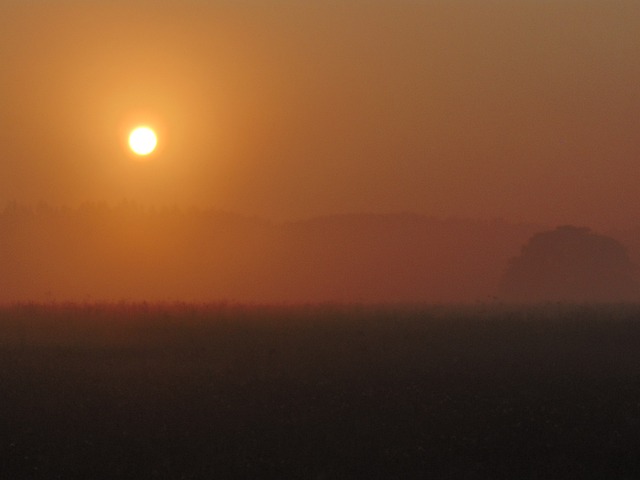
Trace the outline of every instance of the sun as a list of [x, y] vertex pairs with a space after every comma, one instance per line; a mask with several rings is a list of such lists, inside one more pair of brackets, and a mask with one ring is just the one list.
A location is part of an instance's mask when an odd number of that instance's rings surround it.
[[151, 128], [144, 126], [140, 126], [131, 131], [129, 138], [129, 146], [134, 153], [141, 156], [145, 156], [151, 154], [155, 149], [157, 145], [157, 137], [155, 133]]

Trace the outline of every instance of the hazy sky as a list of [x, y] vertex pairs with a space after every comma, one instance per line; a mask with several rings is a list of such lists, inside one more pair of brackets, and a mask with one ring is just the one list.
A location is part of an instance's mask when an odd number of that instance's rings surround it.
[[[36, 1], [0, 0], [0, 200], [76, 204], [87, 200], [117, 202], [125, 198], [148, 204], [194, 204], [282, 220], [330, 213], [411, 211], [444, 217], [501, 217], [515, 221], [588, 224], [596, 228], [640, 224], [640, 2], [636, 0], [476, 0], [206, 1]], [[146, 161], [137, 160], [125, 149], [127, 132], [140, 122], [154, 125], [160, 137], [160, 150]]]

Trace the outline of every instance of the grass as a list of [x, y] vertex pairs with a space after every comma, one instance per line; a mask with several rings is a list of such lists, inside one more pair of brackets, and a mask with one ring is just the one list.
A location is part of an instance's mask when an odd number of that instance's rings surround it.
[[637, 478], [640, 474], [636, 445], [640, 444], [640, 307], [631, 305], [569, 306], [347, 306], [333, 305], [281, 306], [120, 304], [116, 305], [32, 305], [6, 306], [0, 310], [0, 478], [133, 478], [510, 478]]

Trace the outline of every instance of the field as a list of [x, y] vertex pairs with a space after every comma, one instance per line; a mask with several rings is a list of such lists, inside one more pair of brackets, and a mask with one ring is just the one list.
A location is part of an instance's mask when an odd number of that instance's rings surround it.
[[355, 478], [488, 478], [493, 479], [640, 478], [640, 306], [609, 305], [595, 306], [548, 305], [516, 308], [505, 306], [279, 306], [114, 304], [110, 305], [11, 305], [0, 309], [0, 478], [66, 479]]

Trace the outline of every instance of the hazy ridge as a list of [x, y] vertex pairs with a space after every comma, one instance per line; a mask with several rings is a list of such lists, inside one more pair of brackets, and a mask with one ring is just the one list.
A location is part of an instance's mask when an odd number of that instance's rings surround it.
[[[10, 203], [0, 214], [0, 302], [29, 301], [169, 301], [266, 303], [344, 302], [381, 303], [422, 302], [482, 302], [499, 300], [499, 284], [509, 260], [518, 254], [531, 235], [550, 227], [530, 224], [517, 224], [502, 220], [442, 219], [407, 213], [331, 215], [304, 220], [278, 223], [255, 217], [204, 209], [146, 208], [133, 203], [115, 205], [87, 204], [77, 208], [59, 208], [42, 204], [33, 208]], [[635, 262], [640, 261], [640, 229], [608, 233], [624, 244]]]
[[439, 302], [484, 301], [493, 296], [508, 259], [517, 254], [530, 235], [540, 230], [540, 226], [512, 224], [504, 221], [444, 220], [411, 214], [362, 214], [329, 216], [294, 222], [278, 223], [208, 210], [148, 209], [132, 204], [122, 204], [116, 207], [88, 204], [76, 209], [55, 208], [47, 206], [29, 208], [13, 204], [7, 207], [0, 215], [0, 301], [94, 301], [143, 300], [228, 301], [268, 303], [331, 302]]

